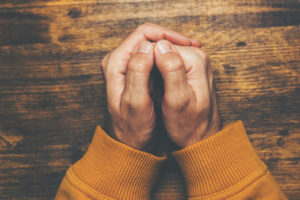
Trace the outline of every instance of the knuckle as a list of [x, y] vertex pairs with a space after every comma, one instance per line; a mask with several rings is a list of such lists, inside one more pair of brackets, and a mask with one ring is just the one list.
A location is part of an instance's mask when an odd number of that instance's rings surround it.
[[176, 98], [170, 98], [166, 97], [164, 101], [164, 104], [168, 107], [177, 112], [180, 112], [178, 113], [185, 111], [188, 106], [190, 102], [190, 98], [186, 95], [182, 94], [177, 94]]
[[150, 26], [146, 23], [140, 25], [135, 29], [138, 31], [142, 31], [148, 26]]
[[144, 98], [134, 98], [133, 102], [132, 100], [132, 105], [135, 110], [138, 111], [142, 111], [146, 109], [150, 103], [151, 102], [149, 102]]
[[135, 56], [131, 58], [128, 64], [128, 70], [135, 71], [144, 71], [145, 69], [145, 68], [144, 65], [145, 67], [144, 61], [143, 59], [139, 59], [139, 57], [137, 56]]
[[129, 99], [129, 95], [124, 94], [122, 98], [122, 102], [121, 100], [122, 106], [125, 106], [126, 108], [130, 106], [131, 102], [130, 97]]
[[198, 54], [202, 57], [206, 59], [208, 59], [208, 57], [209, 57], [207, 53], [201, 49], [198, 48], [197, 51], [198, 49]]
[[150, 103], [151, 102], [148, 102], [146, 98], [141, 98], [143, 97], [138, 98], [130, 97], [129, 95], [125, 95], [123, 98], [122, 103], [124, 107], [125, 105], [126, 110], [132, 115], [133, 115], [139, 112], [143, 112], [147, 107]]
[[201, 63], [203, 64], [199, 65], [201, 68], [203, 70], [207, 72], [208, 71], [210, 67], [209, 62], [209, 58], [208, 54], [204, 51], [200, 49], [197, 49], [196, 51], [197, 53], [200, 57]]
[[143, 106], [143, 100], [142, 102], [141, 98], [131, 98], [130, 105], [130, 106], [136, 110], [139, 110], [137, 109]]
[[142, 25], [149, 26], [153, 26], [155, 24], [148, 22], [146, 22]]
[[199, 54], [201, 58], [204, 62], [206, 65], [209, 61], [209, 55], [204, 51], [198, 48], [197, 50], [198, 56]]
[[179, 56], [175, 55], [177, 56], [172, 56], [172, 58], [168, 59], [167, 58], [164, 62], [164, 70], [168, 72], [170, 72], [178, 70], [184, 67], [184, 65], [182, 60]]
[[149, 57], [148, 57], [143, 54], [136, 54], [130, 59], [128, 64], [127, 66], [127, 70], [138, 72], [147, 73], [151, 70], [153, 65], [153, 61], [150, 60]]
[[149, 22], [145, 22], [145, 23], [138, 25], [138, 28], [137, 26], [136, 31], [141, 32], [143, 32], [148, 29], [152, 27], [153, 29], [154, 24]]

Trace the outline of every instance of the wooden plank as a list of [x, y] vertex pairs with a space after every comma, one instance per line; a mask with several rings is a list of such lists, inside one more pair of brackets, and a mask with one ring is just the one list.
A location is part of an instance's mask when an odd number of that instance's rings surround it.
[[140, 4], [147, 3], [154, 3], [158, 5], [169, 4], [174, 5], [183, 4], [185, 8], [192, 4], [197, 4], [199, 7], [199, 4], [210, 4], [210, 9], [214, 8], [214, 7], [226, 4], [235, 5], [240, 5], [251, 6], [256, 5], [261, 6], [280, 7], [284, 7], [299, 8], [299, 2], [296, 0], [260, 0], [252, 1], [242, 0], [238, 1], [232, 0], [228, 0], [224, 1], [220, 0], [208, 0], [204, 1], [198, 0], [189, 1], [187, 2], [181, 1], [163, 0], [165, 1], [157, 0], [21, 0], [15, 1], [7, 0], [3, 0], [0, 2], [0, 6], [3, 8], [29, 7], [35, 7], [54, 6], [69, 5], [84, 4], [82, 5], [91, 4], [114, 4], [114, 8], [127, 4], [136, 3]]
[[[97, 124], [104, 125], [105, 99], [104, 79], [100, 69], [100, 61], [103, 56], [118, 45], [137, 25], [148, 21], [164, 25], [202, 41], [203, 47], [211, 56], [211, 61], [214, 71], [220, 114], [224, 124], [239, 119], [243, 120], [251, 141], [258, 154], [266, 163], [284, 191], [290, 199], [299, 199], [300, 183], [299, 165], [300, 155], [299, 63], [300, 59], [299, 16], [299, 2], [294, 0], [287, 1], [283, 0], [237, 1], [233, 0], [179, 1], [84, 1], [80, 0], [46, 1], [39, 0], [14, 2], [3, 0], [0, 4], [0, 190], [0, 199], [52, 199], [67, 168], [81, 157], [87, 148]], [[176, 163], [170, 158], [153, 190], [153, 199], [186, 199], [183, 178]], [[168, 142], [165, 146], [170, 150], [174, 147]]]

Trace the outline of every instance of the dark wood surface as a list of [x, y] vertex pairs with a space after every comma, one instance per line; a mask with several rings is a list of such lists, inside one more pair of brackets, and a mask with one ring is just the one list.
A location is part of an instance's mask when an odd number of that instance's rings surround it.
[[[224, 124], [239, 119], [243, 121], [255, 149], [272, 173], [289, 199], [300, 199], [300, 70], [300, 0], [191, 0], [181, 1], [167, 0], [163, 1], [153, 0], [114, 0], [108, 1], [86, 0], [0, 0], [0, 199], [53, 199], [66, 169], [81, 157], [87, 148], [97, 124], [104, 125], [105, 101], [104, 81], [100, 68], [100, 61], [103, 56], [118, 45], [136, 26], [145, 22], [151, 22], [166, 26], [198, 39], [203, 42], [203, 49], [209, 53], [213, 67], [220, 114]], [[170, 160], [162, 171], [158, 182], [153, 189], [153, 199], [185, 199], [185, 186], [180, 170], [174, 161]]]

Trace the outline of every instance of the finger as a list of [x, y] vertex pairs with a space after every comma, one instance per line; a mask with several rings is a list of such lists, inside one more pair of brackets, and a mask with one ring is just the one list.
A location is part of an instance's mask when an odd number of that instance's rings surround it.
[[[193, 38], [188, 37], [182, 34], [172, 30], [165, 27], [160, 26], [155, 24], [149, 23], [144, 24], [147, 25], [148, 25], [148, 30], [149, 28], [150, 32], [153, 28], [162, 29], [166, 32], [165, 38], [159, 38], [154, 41], [157, 41], [163, 39], [169, 40], [170, 41], [174, 43], [174, 44], [178, 44], [178, 42], [181, 42], [176, 40], [179, 39], [182, 37], [187, 38], [190, 42], [189, 46], [190, 45], [197, 47], [200, 47], [201, 45], [201, 43], [197, 40]], [[145, 30], [146, 37], [151, 37], [152, 36], [151, 32], [148, 35]], [[151, 40], [150, 38], [148, 39]], [[147, 31], [147, 28], [146, 29]]]
[[128, 63], [127, 69], [126, 73], [125, 88], [123, 96], [123, 99], [130, 102], [134, 106], [140, 108], [144, 105], [150, 103], [149, 86], [149, 79], [150, 73], [154, 63], [153, 54], [153, 45], [148, 41], [141, 41], [137, 46], [133, 54]]
[[155, 46], [154, 51], [156, 65], [160, 72], [164, 80], [165, 94], [166, 99], [186, 99], [189, 91], [189, 87], [187, 81], [184, 63], [180, 55], [169, 41], [165, 40], [160, 40], [162, 41], [157, 42]]
[[151, 24], [148, 23], [140, 26], [130, 35], [128, 36], [116, 50], [116, 51], [121, 52], [123, 52], [132, 53], [132, 52], [134, 48], [139, 42], [144, 40], [155, 41], [155, 42], [164, 39], [168, 40], [173, 43], [176, 44], [184, 46], [189, 46], [191, 45], [196, 46], [200, 46], [199, 42], [193, 39], [191, 39], [175, 31], [157, 25]]
[[107, 96], [108, 100], [114, 109], [117, 110], [120, 104], [120, 98], [122, 95], [124, 90], [125, 76], [129, 59], [131, 58], [133, 51], [139, 42], [148, 40], [153, 41], [157, 41], [161, 39], [165, 38], [176, 44], [183, 45], [187, 45], [196, 44], [195, 42], [191, 42], [190, 39], [176, 32], [157, 25], [150, 24], [146, 24], [138, 27], [128, 38], [123, 41], [119, 47], [117, 47], [110, 55], [108, 60], [107, 58], [106, 66], [104, 71], [106, 80], [107, 88]]

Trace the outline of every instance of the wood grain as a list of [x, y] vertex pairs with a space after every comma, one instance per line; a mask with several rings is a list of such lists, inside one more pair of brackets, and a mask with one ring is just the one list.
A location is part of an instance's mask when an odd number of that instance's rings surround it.
[[[252, 143], [258, 154], [265, 162], [289, 199], [300, 199], [300, 193], [300, 68], [300, 3], [296, 0], [191, 0], [187, 1], [171, 0], [114, 0], [110, 1], [90, 0], [21, 0], [17, 1], [4, 0], [0, 1], [0, 199], [52, 199], [67, 168], [81, 157], [87, 148], [97, 124], [103, 125], [106, 105], [103, 75], [100, 70], [100, 61], [106, 53], [113, 49], [131, 32], [141, 23], [151, 22], [166, 26], [202, 41], [204, 50], [210, 54], [214, 75], [220, 114], [224, 124], [241, 119], [244, 123]], [[162, 171], [159, 179], [153, 190], [153, 199], [186, 199], [186, 191], [182, 175], [176, 163], [171, 158]]]

